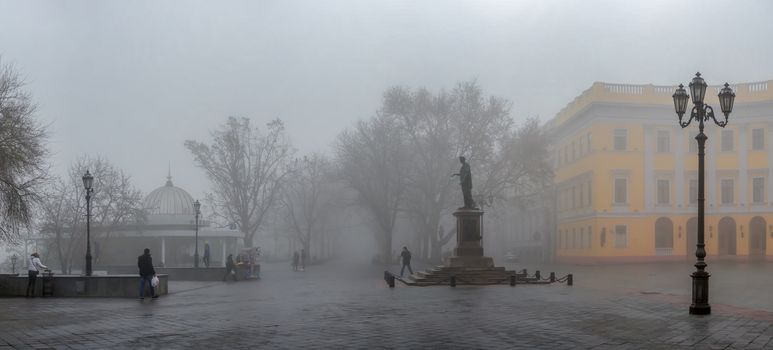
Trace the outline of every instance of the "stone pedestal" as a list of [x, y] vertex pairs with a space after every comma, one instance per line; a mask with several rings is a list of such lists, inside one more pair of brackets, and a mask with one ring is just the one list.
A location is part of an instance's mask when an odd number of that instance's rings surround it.
[[453, 255], [447, 261], [445, 265], [437, 266], [411, 275], [408, 280], [400, 280], [408, 285], [417, 286], [448, 285], [452, 279], [459, 285], [495, 285], [509, 282], [515, 271], [507, 270], [503, 267], [495, 267], [492, 257], [484, 256], [482, 241], [483, 228], [482, 221], [483, 211], [476, 209], [466, 209], [460, 209], [453, 213], [457, 220], [457, 246], [453, 251]]
[[482, 238], [483, 229], [482, 222], [482, 217], [484, 212], [478, 209], [465, 209], [458, 210], [452, 214], [457, 218], [457, 246], [454, 250], [454, 255], [448, 259], [447, 267], [456, 267], [489, 268], [494, 267], [493, 259], [483, 255]]

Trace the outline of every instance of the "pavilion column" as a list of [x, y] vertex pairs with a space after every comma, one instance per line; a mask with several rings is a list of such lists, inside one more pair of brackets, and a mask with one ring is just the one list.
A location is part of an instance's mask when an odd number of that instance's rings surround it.
[[161, 263], [162, 263], [164, 267], [166, 267], [165, 258], [165, 238], [162, 238], [161, 241]]

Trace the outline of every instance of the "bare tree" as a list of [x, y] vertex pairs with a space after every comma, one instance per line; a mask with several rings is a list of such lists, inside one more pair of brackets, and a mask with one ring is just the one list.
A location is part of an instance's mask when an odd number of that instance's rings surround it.
[[99, 264], [106, 253], [113, 249], [110, 238], [115, 229], [131, 223], [143, 223], [146, 218], [142, 192], [134, 186], [129, 175], [103, 158], [99, 157], [81, 157], [71, 168], [69, 176], [69, 182], [78, 188], [81, 197], [85, 196], [82, 184], [82, 176], [88, 170], [94, 176], [93, 191], [91, 198], [91, 222], [94, 234], [92, 239], [95, 245], [99, 244], [98, 249], [94, 249], [94, 263]]
[[142, 205], [142, 193], [132, 185], [129, 176], [103, 158], [83, 156], [71, 165], [68, 175], [65, 179], [55, 178], [49, 185], [42, 203], [41, 233], [49, 239], [49, 247], [56, 255], [64, 273], [70, 272], [74, 262], [85, 254], [85, 217], [86, 213], [85, 190], [83, 186], [82, 177], [87, 170], [94, 176], [93, 192], [91, 197], [92, 205], [92, 244], [100, 244], [100, 250], [91, 249], [95, 252], [95, 263], [99, 263], [102, 255], [111, 248], [111, 233], [122, 226], [132, 223], [144, 222], [145, 217]]
[[39, 198], [39, 187], [45, 179], [46, 171], [44, 164], [47, 153], [44, 143], [46, 136], [45, 130], [34, 117], [35, 107], [28, 92], [24, 90], [24, 82], [12, 65], [4, 64], [0, 61], [0, 241], [15, 242], [19, 237], [19, 230], [30, 225], [33, 219], [32, 207]]
[[340, 176], [347, 185], [356, 190], [358, 202], [372, 215], [376, 223], [377, 238], [382, 250], [382, 261], [387, 264], [392, 258], [392, 239], [395, 226], [407, 189], [405, 176], [407, 171], [408, 157], [405, 138], [399, 127], [392, 119], [377, 115], [369, 120], [358, 122], [354, 129], [345, 131], [339, 135], [336, 145], [336, 153]]
[[548, 153], [548, 139], [544, 128], [540, 126], [538, 118], [529, 118], [511, 134], [506, 137], [498, 148], [494, 150], [492, 161], [483, 168], [482, 181], [479, 185], [480, 189], [480, 201], [489, 204], [497, 200], [507, 201], [519, 205], [528, 205], [549, 189], [553, 179], [553, 170], [549, 161], [550, 157]]
[[246, 118], [229, 117], [225, 124], [219, 129], [211, 133], [212, 141], [210, 145], [194, 140], [185, 140], [185, 145], [192, 153], [197, 166], [204, 170], [212, 185], [212, 192], [206, 196], [211, 205], [215, 216], [236, 224], [244, 235], [245, 245], [252, 246], [255, 233], [260, 229], [268, 214], [274, 207], [280, 195], [280, 189], [292, 169], [287, 165], [294, 152], [285, 134], [283, 123], [278, 119], [268, 123], [265, 134], [250, 125], [250, 120]]
[[[295, 238], [300, 242], [308, 256], [313, 256], [311, 250], [312, 237], [323, 242], [330, 228], [328, 217], [333, 214], [335, 191], [334, 184], [330, 176], [331, 166], [327, 158], [319, 153], [315, 153], [310, 156], [295, 160], [293, 175], [282, 188], [283, 221], [288, 230], [294, 233]], [[320, 252], [318, 256], [322, 257], [325, 252]]]
[[46, 239], [46, 249], [50, 254], [54, 254], [58, 260], [62, 273], [67, 274], [71, 273], [72, 261], [77, 258], [76, 254], [86, 251], [82, 248], [85, 237], [85, 199], [81, 199], [80, 193], [71, 183], [60, 178], [53, 178], [45, 192], [45, 199], [41, 204], [42, 213], [41, 222], [41, 236]]
[[382, 115], [395, 121], [406, 138], [411, 151], [407, 175], [409, 189], [405, 206], [411, 222], [425, 243], [421, 252], [423, 257], [436, 261], [440, 259], [440, 248], [455, 235], [455, 228], [441, 233], [440, 223], [447, 211], [455, 207], [451, 201], [458, 198], [458, 184], [448, 177], [460, 166], [455, 156], [465, 156], [474, 166], [474, 194], [479, 204], [489, 204], [506, 193], [522, 193], [535, 177], [544, 176], [550, 168], [546, 161], [546, 138], [539, 138], [539, 126], [536, 120], [529, 120], [523, 128], [513, 131], [513, 122], [510, 116], [510, 103], [502, 98], [485, 96], [476, 82], [462, 82], [449, 92], [442, 90], [434, 94], [425, 89], [412, 90], [402, 87], [393, 87], [385, 93], [381, 111]]

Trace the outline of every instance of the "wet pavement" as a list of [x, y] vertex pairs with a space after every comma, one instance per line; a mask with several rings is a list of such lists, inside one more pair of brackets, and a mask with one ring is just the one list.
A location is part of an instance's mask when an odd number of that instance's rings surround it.
[[[688, 316], [690, 263], [601, 266], [541, 266], [543, 275], [552, 270], [560, 274], [574, 272], [575, 284], [572, 288], [564, 284], [473, 287], [398, 287], [390, 290], [381, 278], [383, 270], [376, 266], [336, 261], [312, 267], [303, 272], [292, 272], [286, 264], [263, 265], [263, 280], [255, 282], [221, 283], [203, 282], [170, 282], [170, 295], [154, 300], [63, 298], [14, 298], [0, 299], [0, 349], [76, 348], [223, 349], [261, 348], [296, 349], [302, 348], [361, 349], [699, 349], [773, 348], [773, 309], [770, 294], [772, 264], [710, 263], [713, 314], [709, 316]], [[512, 267], [534, 270], [537, 265], [523, 264]]]

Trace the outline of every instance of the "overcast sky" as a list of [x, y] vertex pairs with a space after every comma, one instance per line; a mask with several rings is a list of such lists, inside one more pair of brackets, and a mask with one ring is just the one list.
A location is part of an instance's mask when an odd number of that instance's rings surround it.
[[26, 77], [41, 119], [49, 128], [54, 170], [62, 173], [74, 158], [85, 153], [102, 155], [131, 174], [138, 187], [146, 193], [163, 184], [170, 160], [175, 183], [198, 198], [207, 190], [206, 180], [183, 145], [184, 139], [203, 139], [229, 115], [247, 116], [260, 125], [276, 117], [284, 120], [295, 145], [301, 152], [328, 151], [336, 135], [358, 119], [367, 118], [378, 108], [382, 92], [391, 85], [432, 88], [451, 87], [456, 81], [476, 79], [487, 93], [511, 99], [516, 120], [538, 115], [544, 122], [594, 82], [674, 84], [687, 81], [699, 69], [710, 84], [773, 80], [773, 1], [448, 1], [86, 1], [0, 1], [0, 53], [4, 63], [13, 63]]

